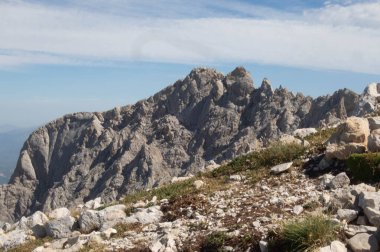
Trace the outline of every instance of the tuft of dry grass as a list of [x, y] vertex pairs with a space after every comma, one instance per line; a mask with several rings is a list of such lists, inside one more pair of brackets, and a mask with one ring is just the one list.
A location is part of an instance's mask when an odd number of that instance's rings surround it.
[[337, 239], [340, 235], [341, 227], [335, 223], [331, 221], [331, 219], [323, 215], [311, 215], [301, 219], [296, 219], [285, 222], [278, 231], [278, 233], [272, 232], [269, 251], [274, 251], [303, 252], [309, 252], [313, 251], [319, 247], [322, 247]]
[[32, 251], [38, 247], [43, 246], [46, 242], [50, 242], [52, 239], [49, 237], [48, 237], [41, 239], [31, 240], [15, 248], [8, 250], [8, 252], [28, 252]]

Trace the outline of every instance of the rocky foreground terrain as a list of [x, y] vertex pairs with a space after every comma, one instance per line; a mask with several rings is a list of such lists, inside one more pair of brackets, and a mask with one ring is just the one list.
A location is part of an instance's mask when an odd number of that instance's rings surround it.
[[[171, 183], [154, 189], [127, 195], [119, 201], [105, 204], [98, 198], [69, 209], [64, 207], [43, 213], [39, 211], [13, 224], [5, 223], [0, 231], [0, 246], [6, 251], [20, 252], [25, 251], [43, 252], [58, 251], [241, 251], [308, 251], [333, 252], [350, 251], [379, 251], [380, 193], [374, 181], [380, 181], [380, 172], [377, 167], [380, 162], [380, 117], [366, 118], [351, 117], [338, 127], [317, 131], [311, 128], [296, 130], [294, 136], [284, 136], [268, 147], [242, 156], [221, 166], [212, 161], [206, 166], [205, 171], [194, 176], [172, 178]], [[369, 182], [361, 183], [359, 178], [364, 179], [362, 175], [369, 171], [364, 167], [349, 166], [345, 161], [355, 157], [376, 155], [377, 165], [367, 178]]]
[[102, 113], [78, 113], [65, 116], [36, 130], [24, 144], [15, 170], [8, 185], [0, 186], [0, 221], [13, 222], [36, 211], [48, 212], [59, 207], [71, 207], [99, 197], [106, 203], [121, 199], [126, 195], [142, 189], [152, 188], [168, 182], [172, 177], [185, 176], [202, 171], [206, 164], [211, 160], [220, 163], [261, 147], [267, 145], [270, 140], [277, 138], [284, 134], [290, 134], [299, 128], [316, 127], [334, 124], [351, 116], [360, 116], [376, 111], [378, 93], [378, 85], [372, 83], [361, 96], [349, 90], [340, 90], [330, 96], [319, 97], [315, 99], [290, 92], [283, 88], [273, 90], [268, 80], [264, 80], [260, 87], [255, 87], [249, 73], [243, 68], [239, 67], [226, 76], [214, 70], [202, 68], [194, 69], [188, 76], [149, 98], [130, 106], [121, 107]]

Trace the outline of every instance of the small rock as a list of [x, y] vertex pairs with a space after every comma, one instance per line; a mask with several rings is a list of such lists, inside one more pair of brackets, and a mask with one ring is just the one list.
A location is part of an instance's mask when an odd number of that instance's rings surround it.
[[229, 179], [232, 181], [241, 181], [245, 179], [245, 176], [239, 175], [230, 175]]
[[365, 233], [360, 233], [348, 240], [348, 244], [350, 248], [351, 248], [353, 252], [375, 252], [379, 251], [379, 247], [378, 242], [375, 236]]
[[162, 199], [161, 201], [160, 199], [160, 204], [168, 204], [169, 202], [169, 200], [167, 199]]
[[298, 129], [293, 132], [293, 135], [299, 137], [304, 138], [312, 134], [317, 133], [317, 130], [314, 128], [300, 128], [302, 129]]
[[142, 201], [139, 201], [134, 204], [133, 205], [134, 208], [145, 208], [146, 204], [146, 203]]
[[195, 176], [187, 176], [185, 177], [174, 177], [171, 179], [171, 183], [175, 183], [185, 181], [190, 179], [194, 177]]
[[344, 220], [348, 222], [348, 223], [356, 219], [358, 215], [358, 212], [354, 210], [348, 209], [339, 209], [337, 212], [338, 219], [340, 220]]
[[220, 167], [220, 165], [216, 163], [215, 162], [214, 160], [210, 160], [205, 166], [204, 168], [206, 172], [210, 172]]
[[89, 236], [88, 240], [87, 245], [91, 247], [98, 247], [100, 246], [98, 245], [103, 243], [103, 240], [100, 235], [97, 234], [93, 234]]
[[293, 212], [295, 215], [299, 215], [303, 212], [304, 208], [300, 205], [298, 205], [293, 208]]
[[330, 246], [331, 248], [331, 252], [347, 252], [347, 248], [346, 247], [342, 242], [338, 241], [333, 241]]
[[319, 170], [323, 171], [324, 170], [328, 168], [332, 165], [333, 165], [333, 161], [325, 158], [324, 158], [319, 162], [318, 166]]
[[380, 129], [380, 117], [370, 117], [369, 119], [368, 117], [369, 126], [371, 131], [373, 131], [379, 129]]
[[327, 185], [328, 188], [334, 189], [348, 187], [350, 183], [350, 179], [349, 178], [344, 171], [333, 178]]
[[368, 224], [367, 219], [365, 216], [359, 216], [357, 219], [357, 220], [356, 224], [359, 225], [364, 225], [364, 226]]
[[85, 207], [88, 209], [97, 209], [103, 206], [101, 203], [101, 198], [99, 197], [93, 200], [91, 200], [86, 203], [85, 202]]
[[149, 201], [155, 205], [156, 204], [158, 199], [157, 200], [157, 196], [153, 196], [151, 201]]
[[360, 183], [362, 184], [354, 185], [351, 188], [351, 194], [355, 196], [359, 196], [362, 192], [376, 192], [376, 188], [372, 186], [368, 185], [364, 183]]
[[264, 241], [260, 241], [259, 245], [260, 247], [260, 251], [263, 252], [268, 252], [268, 242]]
[[117, 230], [113, 228], [108, 228], [108, 229], [102, 232], [102, 236], [106, 238], [104, 239], [110, 239], [113, 234], [117, 234]]
[[328, 193], [322, 193], [322, 196], [321, 194], [320, 199], [324, 206], [328, 205], [330, 203], [331, 199], [331, 195]]
[[330, 174], [324, 174], [321, 178], [320, 176], [321, 183], [321, 187], [326, 188], [327, 188], [327, 187], [335, 177], [336, 176], [334, 176]]
[[375, 227], [370, 226], [366, 226], [360, 225], [362, 226], [352, 225], [347, 225], [347, 226], [344, 231], [345, 233], [348, 237], [352, 237], [360, 233], [363, 233], [374, 234], [377, 232], [377, 228]]
[[8, 232], [12, 229], [12, 225], [9, 223], [4, 223], [2, 227], [2, 229], [5, 231], [3, 232]]
[[196, 180], [196, 182], [195, 180], [193, 184], [194, 186], [197, 190], [198, 190], [203, 187], [205, 183], [201, 180]]
[[269, 202], [270, 202], [270, 204], [274, 205], [279, 203], [280, 199], [279, 201], [279, 198], [275, 197], [272, 197]]
[[51, 219], [60, 219], [67, 216], [70, 216], [71, 214], [70, 210], [66, 208], [59, 208], [57, 209], [56, 209], [49, 213], [48, 216]]
[[261, 225], [260, 221], [256, 221], [252, 223], [252, 224], [256, 229], [261, 227]]
[[271, 168], [271, 172], [276, 175], [286, 171], [293, 165], [293, 162], [288, 162], [290, 163], [286, 163], [275, 166]]
[[368, 138], [368, 150], [371, 152], [379, 152], [380, 150], [380, 129], [375, 129], [377, 130], [372, 131], [369, 137]]

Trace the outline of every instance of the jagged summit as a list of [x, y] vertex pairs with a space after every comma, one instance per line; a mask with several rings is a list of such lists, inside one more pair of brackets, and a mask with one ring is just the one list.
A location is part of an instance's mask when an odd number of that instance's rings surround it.
[[118, 199], [133, 191], [154, 187], [169, 181], [174, 176], [179, 176], [200, 171], [210, 159], [218, 163], [250, 151], [283, 134], [288, 134], [301, 127], [313, 127], [336, 122], [349, 116], [373, 111], [378, 103], [369, 96], [361, 96], [349, 91], [337, 92], [333, 95], [314, 99], [300, 95], [295, 95], [285, 89], [273, 89], [265, 78], [260, 88], [254, 88], [252, 77], [244, 68], [239, 67], [226, 75], [209, 68], [196, 68], [187, 76], [149, 98], [130, 105], [103, 112], [70, 114], [58, 119], [38, 129], [29, 137], [21, 151], [19, 160], [9, 185], [0, 186], [0, 210], [4, 213], [0, 217], [2, 221], [12, 221], [38, 210], [48, 211], [61, 206], [69, 207], [100, 196], [104, 202], [109, 202]]

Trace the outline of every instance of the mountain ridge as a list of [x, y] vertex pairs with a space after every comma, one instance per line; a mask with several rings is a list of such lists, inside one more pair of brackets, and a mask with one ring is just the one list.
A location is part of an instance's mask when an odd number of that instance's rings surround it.
[[17, 165], [9, 184], [0, 187], [0, 210], [6, 213], [0, 221], [14, 221], [37, 210], [47, 211], [62, 206], [74, 205], [101, 196], [104, 202], [110, 202], [137, 190], [152, 188], [169, 181], [172, 177], [188, 175], [202, 170], [208, 161], [214, 160], [218, 163], [248, 152], [265, 145], [269, 140], [277, 138], [284, 134], [290, 134], [298, 128], [323, 126], [336, 123], [352, 115], [360, 115], [374, 111], [378, 102], [370, 95], [360, 95], [348, 90], [339, 90], [332, 95], [315, 98], [307, 97], [299, 93], [295, 94], [284, 88], [272, 89], [268, 80], [264, 80], [259, 88], [255, 88], [250, 74], [241, 66], [225, 76], [213, 69], [195, 68], [189, 75], [154, 95], [133, 105], [115, 108], [105, 112], [87, 112], [70, 114], [49, 123], [33, 132], [23, 146]]

